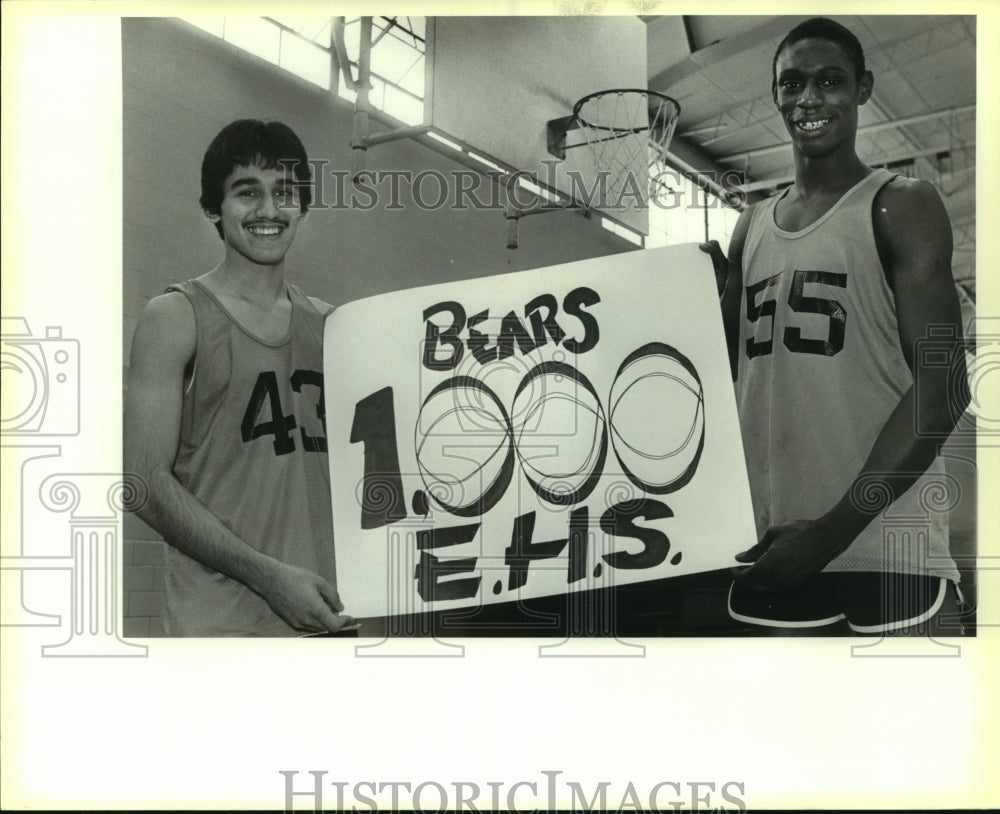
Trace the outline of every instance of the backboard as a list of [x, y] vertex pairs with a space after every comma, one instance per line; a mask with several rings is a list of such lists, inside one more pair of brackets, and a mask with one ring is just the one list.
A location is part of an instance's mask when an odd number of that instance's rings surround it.
[[[425, 121], [470, 151], [538, 177], [540, 182], [578, 200], [594, 190], [597, 174], [591, 154], [579, 131], [568, 132], [565, 160], [559, 160], [548, 151], [546, 122], [570, 115], [577, 100], [590, 93], [609, 88], [646, 88], [646, 25], [637, 17], [593, 16], [562, 16], [556, 17], [428, 17], [428, 90], [425, 100]], [[648, 230], [646, 210], [630, 195], [611, 196], [602, 201], [592, 198], [596, 210], [646, 235]], [[635, 166], [636, 181], [646, 190], [646, 167]]]

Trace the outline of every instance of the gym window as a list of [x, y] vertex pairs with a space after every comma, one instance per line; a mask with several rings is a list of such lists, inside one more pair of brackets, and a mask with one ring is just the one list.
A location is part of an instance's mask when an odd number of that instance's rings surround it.
[[[333, 17], [184, 17], [184, 21], [302, 78], [353, 103], [356, 95], [347, 88], [341, 72], [335, 75], [332, 43]], [[372, 18], [371, 81], [370, 103], [375, 107], [407, 124], [417, 125], [423, 122], [423, 109], [426, 47], [424, 17], [393, 17], [381, 16]], [[356, 77], [360, 35], [360, 16], [345, 18], [344, 41], [350, 62], [352, 76]], [[336, 84], [331, 89], [331, 77]]]

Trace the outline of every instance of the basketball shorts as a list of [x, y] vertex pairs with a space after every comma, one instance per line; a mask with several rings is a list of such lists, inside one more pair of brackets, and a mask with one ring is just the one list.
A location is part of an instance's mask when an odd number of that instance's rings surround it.
[[[757, 625], [780, 628], [819, 628], [845, 620], [853, 632], [864, 634], [884, 633], [918, 625], [932, 618], [945, 607], [946, 600], [950, 596], [957, 614], [961, 595], [956, 585], [941, 577], [895, 573], [865, 572], [824, 572], [813, 577], [797, 589], [786, 591], [756, 591], [734, 582], [729, 593], [729, 613], [734, 620]], [[960, 632], [960, 624], [956, 618], [955, 631]]]

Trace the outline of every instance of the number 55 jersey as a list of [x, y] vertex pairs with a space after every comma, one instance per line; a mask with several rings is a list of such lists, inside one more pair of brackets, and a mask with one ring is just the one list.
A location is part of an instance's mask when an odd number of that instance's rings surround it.
[[[877, 192], [895, 176], [886, 170], [873, 170], [815, 222], [795, 233], [778, 228], [773, 214], [780, 195], [755, 206], [743, 252], [744, 286], [741, 310], [737, 399], [758, 537], [770, 526], [823, 516], [851, 488], [884, 425], [914, 380], [900, 347], [894, 299], [878, 255], [872, 221], [872, 205]], [[827, 566], [826, 571], [889, 571], [938, 575], [957, 580], [958, 574], [948, 552], [948, 513], [941, 509], [944, 463], [937, 458], [924, 476], [865, 528], [849, 548]], [[859, 483], [853, 494], [860, 506], [884, 506], [886, 491], [878, 483]]]
[[[197, 344], [192, 366], [185, 379], [180, 437], [174, 472], [179, 481], [228, 528], [249, 545], [278, 561], [307, 569], [336, 585], [323, 388], [322, 342], [324, 315], [296, 286], [286, 285], [292, 315], [286, 336], [275, 342], [265, 341], [237, 322], [211, 291], [195, 279], [169, 288], [184, 293], [193, 307], [197, 329]], [[297, 633], [272, 611], [265, 599], [245, 586], [167, 545], [165, 630], [171, 636], [288, 636]]]

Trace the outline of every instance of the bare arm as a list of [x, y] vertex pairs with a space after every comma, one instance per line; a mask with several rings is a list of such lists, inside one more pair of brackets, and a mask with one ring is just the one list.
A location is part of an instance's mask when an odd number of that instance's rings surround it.
[[235, 535], [179, 482], [172, 472], [180, 433], [184, 372], [195, 351], [195, 323], [191, 306], [181, 293], [170, 293], [152, 299], [139, 320], [133, 341], [124, 418], [126, 471], [142, 479], [148, 487], [148, 500], [136, 511], [142, 519], [164, 536], [171, 544], [198, 561], [242, 583], [265, 598], [276, 613], [295, 629], [336, 631], [352, 619], [337, 615], [343, 608], [335, 589], [319, 576], [264, 555]]
[[[935, 189], [924, 181], [895, 181], [883, 189], [876, 201], [875, 229], [881, 252], [894, 285], [899, 339], [904, 356], [917, 383], [906, 392], [880, 432], [855, 483], [877, 478], [890, 491], [893, 501], [906, 491], [932, 463], [940, 445], [954, 428], [956, 418], [967, 406], [967, 396], [951, 387], [948, 380], [961, 381], [965, 376], [964, 354], [953, 339], [927, 340], [929, 327], [951, 327], [955, 337], [962, 338], [960, 310], [951, 271], [952, 235], [947, 213]], [[791, 588], [817, 572], [846, 549], [878, 512], [852, 500], [853, 486], [824, 516], [769, 529], [757, 546], [748, 551], [743, 561], [758, 561], [740, 577], [748, 584], [760, 588]], [[954, 362], [951, 367], [926, 366], [914, 351], [918, 339], [926, 347], [943, 353]], [[921, 418], [921, 427], [915, 424], [917, 415]]]
[[733, 380], [737, 378], [738, 362], [739, 314], [743, 282], [742, 254], [751, 218], [751, 207], [741, 213], [733, 232], [729, 246], [728, 257], [723, 253], [718, 241], [713, 240], [700, 244], [700, 248], [712, 257], [720, 299], [720, 303]]

